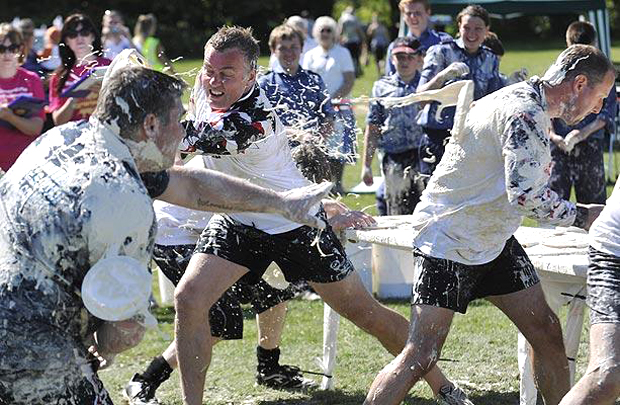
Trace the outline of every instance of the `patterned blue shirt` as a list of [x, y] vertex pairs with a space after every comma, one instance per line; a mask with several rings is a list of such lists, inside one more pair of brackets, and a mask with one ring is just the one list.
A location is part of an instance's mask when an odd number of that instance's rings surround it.
[[[426, 54], [419, 84], [421, 86], [429, 82], [441, 71], [454, 62], [463, 62], [469, 67], [470, 73], [463, 77], [445, 83], [446, 85], [459, 80], [474, 80], [474, 101], [502, 87], [502, 81], [499, 74], [499, 59], [490, 49], [483, 46], [475, 53], [471, 54], [467, 52], [461, 39], [443, 42], [430, 48]], [[433, 102], [427, 105], [420, 116], [418, 125], [435, 129], [452, 129], [455, 107], [449, 107], [444, 109], [441, 115], [441, 120], [437, 121], [435, 115], [438, 103]]]
[[[444, 32], [438, 32], [434, 30], [427, 28], [419, 37], [415, 37], [412, 32], [409, 32], [408, 36], [414, 37], [420, 41], [421, 45], [421, 51], [426, 52], [431, 46], [453, 39], [450, 35]], [[392, 74], [396, 72], [395, 67], [391, 60], [391, 52], [395, 43], [393, 41], [389, 46], [387, 52], [386, 58], [385, 75], [387, 76]]]
[[592, 133], [587, 139], [596, 139], [601, 140], [603, 139], [605, 130], [610, 133], [615, 133], [615, 119], [617, 111], [617, 98], [616, 91], [614, 86], [605, 100], [601, 111], [597, 114], [590, 114], [577, 124], [573, 126], [569, 126], [562, 119], [552, 119], [554, 132], [558, 135], [565, 137], [570, 132], [575, 129], [579, 129], [583, 128], [599, 118], [605, 121], [605, 126], [602, 128]]
[[[407, 106], [390, 108], [386, 109], [380, 102], [374, 101], [370, 103], [367, 123], [376, 125], [381, 128], [381, 136], [378, 143], [378, 147], [387, 153], [399, 153], [418, 148], [422, 135], [422, 128], [415, 122], [420, 111], [418, 102]], [[393, 75], [385, 76], [374, 83], [372, 91], [372, 97], [400, 97], [415, 93], [420, 76], [418, 72], [409, 83], [403, 82], [395, 72]]]
[[285, 126], [303, 129], [318, 129], [319, 125], [334, 118], [335, 112], [323, 81], [319, 75], [313, 72], [305, 70], [300, 67], [296, 74], [292, 76], [282, 71], [271, 71], [258, 78], [258, 83], [275, 109], [277, 115]]

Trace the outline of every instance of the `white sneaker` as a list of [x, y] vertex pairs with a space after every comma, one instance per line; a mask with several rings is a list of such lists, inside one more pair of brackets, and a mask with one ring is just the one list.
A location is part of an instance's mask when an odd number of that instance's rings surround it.
[[123, 395], [130, 405], [158, 405], [160, 404], [155, 395], [156, 387], [155, 387], [142, 379], [136, 374], [128, 384], [124, 388]]
[[451, 386], [449, 385], [445, 385], [440, 388], [439, 392], [436, 397], [437, 402], [442, 405], [474, 405], [467, 397], [464, 391], [462, 391], [459, 387], [455, 385]]

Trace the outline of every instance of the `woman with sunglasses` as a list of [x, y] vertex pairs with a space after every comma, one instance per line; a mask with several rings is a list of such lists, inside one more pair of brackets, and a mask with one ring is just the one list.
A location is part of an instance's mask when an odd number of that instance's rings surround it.
[[59, 51], [62, 64], [53, 74], [50, 81], [49, 98], [50, 103], [49, 108], [55, 125], [60, 125], [70, 121], [86, 119], [90, 116], [96, 106], [100, 85], [96, 84], [88, 96], [81, 98], [65, 98], [60, 95], [93, 69], [100, 66], [108, 66], [111, 61], [103, 56], [101, 38], [98, 31], [89, 17], [79, 13], [66, 17], [61, 33]]
[[[336, 111], [335, 133], [333, 138], [328, 140], [328, 145], [339, 150], [341, 157], [338, 161], [333, 162], [332, 172], [334, 172], [335, 192], [343, 192], [341, 181], [345, 163], [351, 163], [355, 161], [355, 152], [356, 128], [355, 117], [350, 105], [345, 100], [349, 98], [355, 79], [355, 67], [349, 51], [344, 47], [338, 44], [337, 23], [334, 19], [328, 16], [322, 16], [317, 19], [313, 27], [313, 36], [319, 45], [306, 53], [301, 67], [319, 74], [325, 83], [326, 87]], [[341, 102], [343, 98], [346, 102]]]
[[20, 96], [24, 96], [42, 99], [45, 98], [42, 82], [38, 75], [25, 69], [20, 66], [24, 51], [24, 45], [21, 33], [9, 24], [0, 24], [0, 167], [6, 172], [21, 153], [41, 132], [43, 126], [44, 116], [43, 110], [29, 118], [17, 114], [8, 105]]

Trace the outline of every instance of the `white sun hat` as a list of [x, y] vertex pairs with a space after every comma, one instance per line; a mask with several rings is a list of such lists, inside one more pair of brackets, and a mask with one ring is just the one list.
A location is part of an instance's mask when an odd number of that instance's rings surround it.
[[115, 255], [111, 256], [106, 255], [95, 264], [87, 273], [83, 281], [81, 291], [82, 299], [86, 308], [92, 315], [107, 321], [120, 321], [130, 319], [137, 316], [143, 316], [145, 325], [150, 327], [158, 323], [148, 310], [151, 293], [152, 276], [145, 265], [132, 257]]

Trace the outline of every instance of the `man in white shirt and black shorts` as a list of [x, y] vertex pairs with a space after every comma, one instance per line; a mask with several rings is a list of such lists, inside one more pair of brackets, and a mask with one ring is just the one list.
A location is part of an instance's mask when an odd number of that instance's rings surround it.
[[380, 373], [373, 383], [366, 404], [399, 404], [412, 386], [438, 360], [455, 312], [465, 312], [469, 303], [476, 298], [485, 298], [505, 313], [524, 335], [533, 348], [534, 368], [537, 384], [546, 404], [558, 404], [569, 388], [569, 372], [559, 320], [546, 303], [536, 272], [527, 255], [513, 235], [525, 216], [553, 225], [568, 226], [574, 224], [587, 229], [601, 210], [601, 205], [578, 206], [559, 197], [548, 185], [551, 163], [549, 131], [552, 117], [561, 118], [568, 123], [577, 123], [589, 113], [599, 111], [614, 82], [615, 72], [612, 63], [595, 47], [574, 44], [561, 54], [542, 79], [537, 77], [497, 91], [476, 101], [469, 111], [462, 129], [453, 133], [442, 158], [414, 212], [413, 258], [415, 271], [412, 300], [412, 319], [408, 341], [404, 351]]
[[[228, 288], [249, 272], [255, 277], [260, 277], [270, 263], [276, 262], [289, 283], [304, 278], [332, 308], [364, 330], [377, 337], [385, 348], [395, 354], [402, 350], [407, 334], [407, 321], [397, 313], [379, 304], [365, 289], [334, 232], [329, 225], [321, 233], [276, 215], [238, 214], [214, 216], [202, 234], [187, 269], [175, 291], [176, 318], [175, 323], [177, 353], [185, 404], [201, 404], [206, 372], [211, 360], [212, 347], [220, 339], [212, 335], [208, 317], [208, 310]], [[223, 27], [206, 43], [204, 63], [189, 103], [192, 125], [184, 142], [185, 153], [199, 152], [206, 155], [218, 155], [203, 157], [206, 167], [247, 179], [252, 183], [276, 190], [283, 190], [308, 184], [292, 159], [285, 131], [263, 91], [255, 84], [258, 44], [249, 30], [237, 27]], [[322, 206], [316, 205], [316, 217], [326, 220]]]

